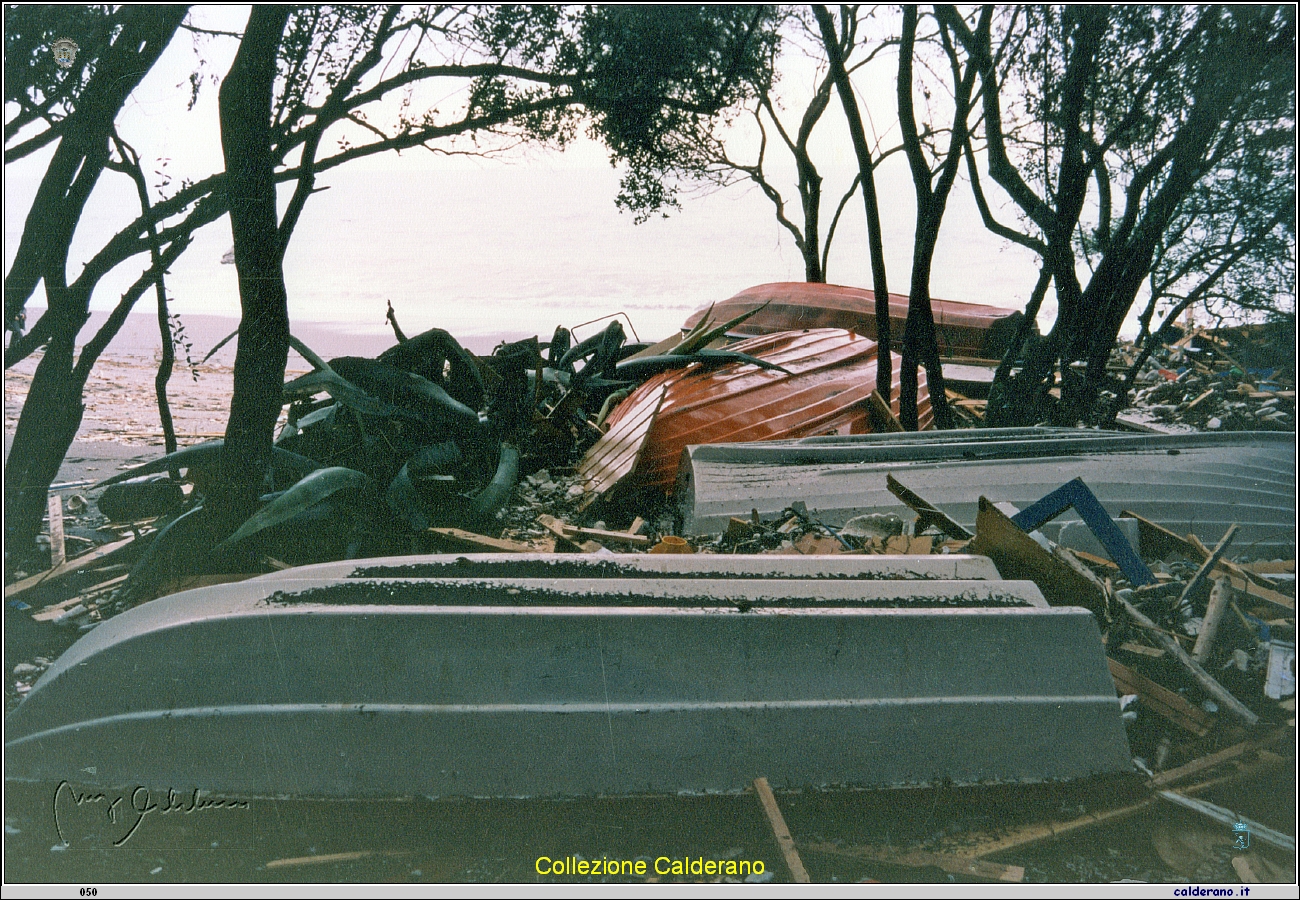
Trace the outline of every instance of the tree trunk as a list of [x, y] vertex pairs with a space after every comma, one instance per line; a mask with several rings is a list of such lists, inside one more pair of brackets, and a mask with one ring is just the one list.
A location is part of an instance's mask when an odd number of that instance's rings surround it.
[[222, 145], [229, 182], [230, 212], [242, 312], [234, 371], [234, 387], [222, 461], [223, 488], [207, 499], [218, 530], [233, 530], [251, 513], [262, 486], [272, 452], [273, 430], [281, 408], [281, 392], [287, 359], [289, 336], [287, 302], [278, 229], [271, 135], [271, 106], [278, 48], [289, 13], [288, 7], [254, 7], [233, 64], [219, 91]]
[[5, 471], [5, 509], [6, 555], [12, 561], [29, 559], [35, 552], [35, 539], [46, 511], [48, 486], [55, 480], [65, 455], [80, 425], [84, 411], [82, 396], [83, 381], [75, 377], [73, 361], [75, 327], [65, 327], [49, 342], [34, 374], [23, 410], [16, 427]]
[[115, 117], [125, 101], [164, 50], [187, 13], [187, 7], [127, 7], [122, 12], [122, 30], [100, 60], [96, 71], [79, 98], [45, 173], [25, 223], [23, 234], [4, 282], [6, 319], [20, 312], [43, 279], [48, 309], [33, 330], [41, 332], [46, 351], [34, 374], [15, 432], [5, 468], [5, 518], [6, 552], [11, 559], [31, 554], [46, 506], [46, 494], [81, 423], [84, 407], [81, 394], [86, 378], [80, 362], [74, 364], [75, 340], [88, 318], [91, 287], [67, 288], [67, 253], [85, 205], [108, 158], [108, 147]]
[[845, 113], [859, 166], [864, 201], [873, 279], [878, 350], [877, 387], [888, 404], [892, 399], [891, 335], [888, 287], [883, 252], [883, 242], [871, 155], [861, 118], [830, 13], [824, 5], [814, 5], [813, 10], [819, 24], [830, 67]]

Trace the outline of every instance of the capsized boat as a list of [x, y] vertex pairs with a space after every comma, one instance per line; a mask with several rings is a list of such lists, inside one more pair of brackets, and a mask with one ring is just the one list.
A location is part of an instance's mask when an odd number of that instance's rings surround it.
[[538, 554], [405, 557], [320, 564], [160, 598], [106, 620], [57, 659], [5, 721], [6, 779], [249, 797], [558, 797], [639, 793], [738, 792], [763, 775], [777, 788], [1042, 781], [1131, 772], [1129, 749], [1098, 626], [1086, 609], [1048, 606], [1034, 583], [1002, 580], [988, 559], [961, 555], [906, 557], [559, 556]]
[[[711, 319], [722, 323], [766, 304], [763, 309], [730, 331], [734, 336], [752, 336], [805, 328], [842, 328], [873, 339], [877, 338], [874, 291], [839, 285], [804, 282], [787, 282], [757, 285], [711, 307]], [[932, 299], [931, 303], [940, 355], [946, 357], [1000, 358], [1014, 334], [1017, 310], [956, 301]], [[890, 293], [889, 302], [892, 340], [897, 345], [904, 333], [909, 301], [908, 296]], [[683, 332], [694, 328], [709, 312], [709, 307], [694, 312], [683, 325]]]
[[[609, 432], [589, 450], [580, 468], [592, 483], [619, 469], [620, 464], [632, 459], [631, 474], [636, 485], [672, 491], [682, 452], [688, 444], [760, 441], [788, 438], [869, 433], [873, 428], [867, 400], [876, 387], [878, 345], [871, 339], [837, 328], [820, 328], [765, 335], [738, 342], [729, 348], [781, 366], [787, 373], [738, 362], [713, 367], [697, 363], [651, 377], [635, 390], [608, 416]], [[933, 416], [922, 370], [918, 394], [919, 428], [931, 428]], [[901, 356], [892, 353], [893, 385], [899, 382]], [[892, 395], [892, 412], [900, 412], [897, 387]]]

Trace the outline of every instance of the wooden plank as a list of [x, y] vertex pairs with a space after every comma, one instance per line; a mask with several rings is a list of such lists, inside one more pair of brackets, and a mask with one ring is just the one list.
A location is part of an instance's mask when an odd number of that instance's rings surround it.
[[49, 605], [31, 615], [33, 620], [43, 622], [52, 622], [60, 620], [71, 610], [80, 605], [93, 605], [92, 598], [96, 598], [112, 590], [126, 581], [130, 574], [124, 574], [109, 579], [81, 592], [77, 595], [61, 602]]
[[[1153, 795], [1123, 806], [1086, 814], [1071, 820], [1034, 823], [994, 837], [975, 835], [976, 845], [963, 855], [980, 858], [1025, 846], [1109, 821], [1116, 821], [1147, 809], [1159, 798]], [[1243, 766], [1234, 772], [1180, 789], [1179, 793], [1187, 796], [1278, 768], [1277, 764], [1266, 761], [1250, 766]]]
[[1178, 552], [1190, 559], [1198, 559], [1202, 558], [1195, 546], [1185, 538], [1129, 510], [1121, 510], [1119, 517], [1135, 519], [1139, 525], [1139, 548], [1142, 556], [1163, 559], [1173, 552]]
[[1151, 633], [1154, 640], [1172, 654], [1216, 702], [1251, 727], [1258, 725], [1259, 717], [1222, 686], [1219, 682], [1192, 659], [1175, 639], [1161, 629], [1128, 601], [1121, 596], [1116, 598], [1133, 620]]
[[1087, 564], [1118, 571], [1119, 567], [1116, 563], [1106, 558], [1075, 549], [1070, 550], [1074, 555]]
[[19, 595], [47, 581], [58, 579], [70, 573], [83, 569], [113, 552], [133, 542], [135, 538], [131, 537], [123, 540], [103, 545], [87, 553], [66, 562], [61, 566], [28, 577], [5, 587], [4, 595], [6, 599]]
[[1234, 760], [1245, 754], [1271, 745], [1280, 741], [1290, 733], [1287, 729], [1279, 729], [1258, 740], [1238, 743], [1215, 753], [1192, 761], [1174, 769], [1168, 770], [1149, 779], [1148, 785], [1154, 788], [1166, 786], [1198, 773]]
[[57, 492], [49, 495], [47, 506], [48, 530], [50, 545], [50, 561], [51, 569], [55, 569], [62, 565], [66, 562], [66, 557], [63, 520], [62, 496]]
[[1220, 621], [1232, 596], [1232, 589], [1229, 580], [1226, 576], [1215, 580], [1207, 606], [1202, 625], [1191, 656], [1196, 662], [1204, 664], [1212, 651], [1214, 641]]
[[1216, 577], [1227, 577], [1237, 595], [1239, 601], [1248, 598], [1261, 601], [1281, 608], [1294, 615], [1295, 611], [1295, 600], [1271, 589], [1261, 587], [1240, 577], [1216, 568], [1211, 574]]
[[949, 537], [959, 540], [968, 540], [975, 536], [930, 503], [904, 486], [891, 474], [887, 474], [887, 488], [894, 496], [918, 514], [917, 530], [921, 531], [933, 524]]
[[1239, 566], [1244, 570], [1250, 573], [1259, 575], [1270, 574], [1296, 574], [1296, 560], [1274, 560], [1272, 561], [1260, 561]]
[[795, 883], [807, 884], [811, 882], [796, 849], [795, 844], [774, 796], [765, 777], [755, 778], [754, 786], [779, 848]]
[[[1271, 590], [1273, 584], [1260, 575], [1255, 574], [1231, 561], [1222, 558], [1216, 561], [1216, 568], [1210, 573], [1210, 577], [1218, 577], [1226, 572], [1239, 579], [1253, 583], [1265, 592], [1277, 594]], [[1189, 534], [1186, 539], [1195, 549], [1201, 559], [1207, 558], [1212, 553], [1195, 534]], [[1290, 604], [1290, 608], [1294, 609], [1293, 601], [1283, 595], [1276, 595], [1282, 597]]]
[[569, 538], [565, 530], [565, 523], [555, 517], [548, 514], [541, 514], [537, 516], [537, 522], [556, 536], [556, 549], [571, 552], [579, 552], [581, 549], [578, 544]]
[[1214, 388], [1209, 388], [1193, 400], [1184, 408], [1184, 412], [1190, 411], [1206, 399], [1214, 394]]
[[1191, 580], [1187, 582], [1178, 600], [1174, 605], [1174, 609], [1179, 609], [1190, 602], [1190, 597], [1199, 587], [1222, 556], [1241, 527], [1235, 523], [1230, 526], [1212, 552], [1208, 555]]
[[1165, 650], [1131, 642], [1121, 643], [1117, 649], [1154, 658], [1158, 658], [1162, 657], [1166, 654]]
[[889, 404], [880, 393], [878, 389], [874, 389], [867, 399], [867, 403], [873, 430], [877, 433], [885, 432], [894, 433], [900, 433], [906, 431], [901, 423], [894, 414]]
[[848, 858], [872, 861], [909, 868], [937, 868], [950, 873], [990, 881], [1022, 883], [1025, 872], [1024, 867], [989, 862], [984, 860], [956, 855], [919, 851], [893, 852], [885, 849], [868, 847], [841, 847], [833, 844], [800, 842], [799, 846], [806, 851]]
[[1123, 694], [1137, 694], [1147, 708], [1197, 736], [1205, 736], [1214, 720], [1202, 710], [1190, 704], [1186, 699], [1116, 661], [1108, 657], [1107, 662], [1118, 691]]
[[981, 496], [977, 518], [976, 537], [968, 546], [968, 552], [990, 557], [1004, 578], [1034, 580], [1050, 604], [1082, 606], [1096, 612], [1105, 608], [1106, 596], [1090, 572], [1086, 576], [1044, 549], [985, 498]]
[[592, 528], [574, 526], [567, 523], [561, 523], [566, 536], [585, 538], [600, 541], [624, 544], [634, 546], [648, 546], [652, 543], [649, 537], [635, 534]]
[[456, 528], [429, 528], [428, 532], [441, 542], [452, 545], [459, 549], [466, 549], [490, 552], [501, 552], [524, 553], [536, 552], [536, 548], [528, 544], [510, 540], [493, 538]]

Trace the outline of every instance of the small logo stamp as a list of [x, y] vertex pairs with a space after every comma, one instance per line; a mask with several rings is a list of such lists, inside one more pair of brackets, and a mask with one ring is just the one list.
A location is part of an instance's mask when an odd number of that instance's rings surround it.
[[1248, 849], [1250, 845], [1250, 829], [1247, 823], [1239, 821], [1231, 826], [1235, 836], [1234, 849], [1243, 850]]
[[76, 55], [79, 50], [79, 46], [69, 38], [60, 38], [51, 45], [54, 60], [57, 66], [69, 70], [74, 64]]

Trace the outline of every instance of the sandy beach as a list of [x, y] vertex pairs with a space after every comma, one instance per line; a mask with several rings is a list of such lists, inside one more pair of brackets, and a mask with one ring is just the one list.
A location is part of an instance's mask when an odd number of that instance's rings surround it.
[[[149, 313], [135, 313], [129, 319], [95, 365], [84, 392], [85, 412], [77, 440], [81, 442], [116, 442], [131, 446], [163, 446], [163, 436], [153, 384], [162, 353], [156, 318]], [[224, 435], [233, 383], [234, 340], [206, 362], [200, 362], [212, 347], [238, 327], [238, 320], [220, 316], [185, 315], [182, 319], [194, 366], [190, 366], [184, 348], [177, 348], [177, 360], [168, 387], [168, 399], [179, 444], [183, 446]], [[374, 356], [394, 343], [393, 334], [376, 329], [351, 331], [314, 323], [294, 323], [293, 334], [326, 359], [343, 355]], [[42, 356], [39, 350], [4, 373], [4, 433], [7, 441], [12, 438], [33, 375]], [[480, 337], [464, 341], [472, 352], [487, 353], [501, 338]], [[310, 366], [291, 350], [286, 377], [310, 371]], [[89, 339], [106, 316], [95, 312], [80, 337]], [[34, 321], [42, 310], [32, 310], [29, 319]]]

